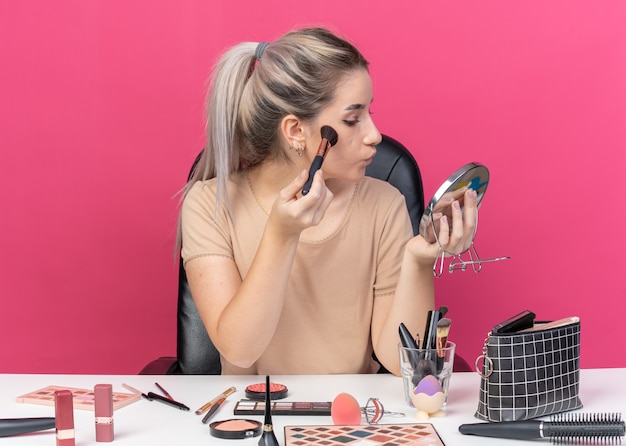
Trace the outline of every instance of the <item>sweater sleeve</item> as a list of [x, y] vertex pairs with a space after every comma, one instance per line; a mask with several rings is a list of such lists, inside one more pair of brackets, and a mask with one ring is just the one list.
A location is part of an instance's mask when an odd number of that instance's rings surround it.
[[233, 252], [232, 241], [229, 228], [231, 227], [226, 209], [216, 209], [216, 195], [214, 181], [196, 182], [184, 199], [181, 212], [181, 223], [182, 245], [181, 256], [185, 265], [191, 259], [203, 256], [221, 256], [233, 258]]
[[400, 194], [396, 189], [391, 200], [388, 201], [389, 205], [383, 213], [382, 224], [382, 229], [379, 236], [376, 275], [374, 283], [374, 295], [379, 296], [394, 293], [399, 278], [402, 261], [406, 244], [413, 236], [412, 228], [404, 196]]

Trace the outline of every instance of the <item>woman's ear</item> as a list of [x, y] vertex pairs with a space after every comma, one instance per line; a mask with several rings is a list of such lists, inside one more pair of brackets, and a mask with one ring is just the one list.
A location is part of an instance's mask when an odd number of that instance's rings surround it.
[[287, 115], [282, 119], [280, 128], [283, 137], [289, 146], [302, 146], [305, 144], [306, 140], [305, 130], [304, 130], [302, 121], [293, 115]]

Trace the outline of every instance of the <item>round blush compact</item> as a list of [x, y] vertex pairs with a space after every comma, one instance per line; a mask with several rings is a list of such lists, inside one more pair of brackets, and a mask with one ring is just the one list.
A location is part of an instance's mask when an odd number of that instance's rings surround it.
[[[266, 383], [259, 383], [247, 386], [245, 390], [245, 394], [247, 398], [255, 400], [265, 400], [266, 388]], [[285, 385], [276, 383], [270, 382], [270, 400], [282, 399], [286, 397], [288, 393], [288, 389]]]
[[217, 438], [226, 439], [242, 439], [255, 437], [260, 435], [262, 430], [262, 423], [258, 421], [246, 419], [230, 419], [226, 420], [213, 422], [209, 426], [211, 435]]

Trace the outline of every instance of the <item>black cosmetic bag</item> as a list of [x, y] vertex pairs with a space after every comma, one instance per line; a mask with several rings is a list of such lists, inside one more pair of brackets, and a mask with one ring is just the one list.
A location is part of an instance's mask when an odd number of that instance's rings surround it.
[[581, 408], [582, 404], [579, 396], [580, 360], [580, 322], [574, 322], [563, 326], [527, 332], [501, 333], [490, 332], [483, 347], [483, 353], [476, 361], [476, 368], [481, 377], [479, 402], [475, 417], [493, 422], [525, 420]]

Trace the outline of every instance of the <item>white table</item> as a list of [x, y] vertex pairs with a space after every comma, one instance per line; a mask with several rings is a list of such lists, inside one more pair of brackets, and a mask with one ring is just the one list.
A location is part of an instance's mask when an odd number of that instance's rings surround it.
[[[0, 375], [0, 418], [42, 417], [54, 416], [54, 407], [15, 403], [16, 397], [49, 385], [56, 385], [80, 388], [93, 388], [94, 384], [111, 383], [114, 391], [129, 392], [121, 385], [125, 383], [145, 392], [158, 390], [153, 383], [158, 382], [177, 399], [192, 408], [188, 413], [154, 401], [141, 400], [115, 411], [115, 445], [205, 445], [209, 444], [256, 445], [259, 437], [242, 440], [221, 440], [210, 436], [208, 424], [201, 424], [201, 418], [194, 411], [230, 386], [238, 388], [210, 421], [234, 418], [233, 409], [237, 401], [245, 398], [244, 390], [247, 385], [265, 381], [263, 376], [199, 376], [79, 375]], [[369, 397], [379, 397], [387, 410], [405, 412], [405, 418], [383, 418], [382, 423], [411, 423], [416, 421], [413, 417], [415, 411], [404, 402], [401, 378], [390, 375], [321, 375], [317, 376], [272, 376], [271, 381], [287, 385], [289, 394], [285, 401], [332, 401], [339, 392], [351, 393], [363, 406]], [[519, 445], [521, 441], [464, 436], [457, 431], [460, 424], [479, 422], [473, 415], [476, 410], [480, 378], [476, 373], [454, 373], [451, 382], [446, 418], [431, 418], [430, 422], [435, 426], [446, 445]], [[581, 371], [581, 397], [584, 407], [580, 412], [626, 412], [626, 369], [588, 369]], [[75, 409], [76, 444], [81, 446], [101, 444], [95, 441], [94, 417], [93, 412]], [[332, 418], [324, 416], [273, 416], [274, 429], [280, 444], [284, 445], [283, 430], [284, 425], [332, 425]], [[0, 445], [55, 445], [54, 430], [19, 436], [0, 438]], [[262, 415], [250, 418], [263, 421]]]

